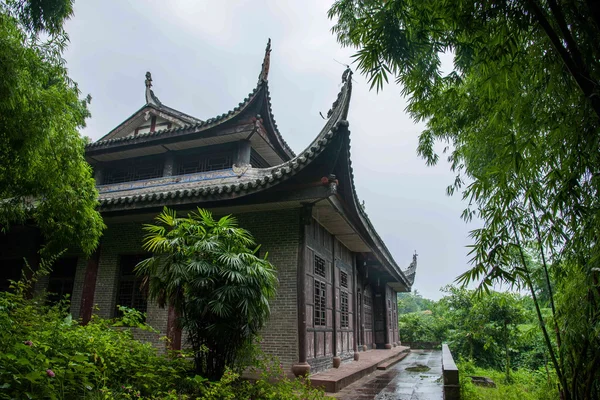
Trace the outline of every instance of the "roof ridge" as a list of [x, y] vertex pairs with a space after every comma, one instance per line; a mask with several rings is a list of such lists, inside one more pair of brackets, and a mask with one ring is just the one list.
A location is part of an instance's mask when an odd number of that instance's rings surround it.
[[159, 136], [175, 132], [179, 132], [183, 130], [191, 130], [212, 125], [218, 122], [222, 122], [235, 116], [248, 104], [255, 98], [260, 89], [260, 84], [244, 98], [244, 100], [235, 107], [227, 112], [205, 120], [199, 120], [199, 122], [194, 124], [188, 124], [182, 127], [169, 128], [156, 131], [139, 134], [135, 136], [128, 136], [111, 139], [103, 139], [87, 144], [86, 149], [94, 148], [116, 143], [131, 141], [137, 139], [155, 136]]
[[[260, 190], [273, 185], [278, 181], [291, 174], [295, 174], [301, 170], [308, 164], [309, 160], [314, 158], [322, 152], [340, 128], [347, 128], [349, 122], [345, 120], [351, 95], [351, 79], [343, 80], [344, 84], [330, 110], [330, 117], [315, 139], [309, 144], [305, 150], [293, 158], [276, 166], [265, 168], [257, 168], [263, 176], [255, 176], [241, 182], [208, 186], [194, 189], [179, 189], [172, 191], [166, 191], [134, 195], [130, 196], [112, 197], [100, 200], [101, 206], [130, 203], [138, 201], [150, 201], [188, 197], [202, 197], [227, 193]], [[344, 77], [348, 75], [346, 70]]]

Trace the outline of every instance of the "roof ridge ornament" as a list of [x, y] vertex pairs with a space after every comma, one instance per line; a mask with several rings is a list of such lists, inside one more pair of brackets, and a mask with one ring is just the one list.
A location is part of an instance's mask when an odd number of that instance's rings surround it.
[[259, 84], [263, 81], [267, 82], [268, 78], [268, 75], [270, 67], [270, 62], [271, 44], [271, 40], [269, 37], [265, 52], [265, 55], [263, 60], [261, 72], [259, 76]]
[[152, 85], [152, 78], [151, 74], [148, 70], [145, 75], [145, 82], [146, 90], [145, 92], [146, 104], [152, 104], [157, 106], [161, 106], [162, 104], [157, 97], [156, 97], [151, 89]]

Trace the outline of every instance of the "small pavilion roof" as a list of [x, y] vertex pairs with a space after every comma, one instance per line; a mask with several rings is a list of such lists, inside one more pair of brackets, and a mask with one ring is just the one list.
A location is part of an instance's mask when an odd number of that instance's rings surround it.
[[[279, 131], [272, 110], [271, 99], [268, 82], [268, 75], [270, 67], [271, 39], [269, 39], [266, 49], [257, 85], [239, 105], [218, 116], [203, 120], [191, 116], [166, 106], [161, 102], [150, 88], [152, 80], [150, 73], [146, 73], [146, 104], [124, 122], [98, 141], [90, 143], [86, 146], [86, 152], [94, 152], [100, 150], [113, 149], [117, 152], [120, 147], [136, 144], [149, 143], [171, 137], [182, 137], [189, 134], [194, 134], [217, 127], [235, 118], [252, 109], [258, 111], [257, 115], [265, 126], [267, 134], [272, 145], [283, 161], [289, 160], [295, 156], [294, 152], [285, 141]], [[132, 121], [152, 110], [162, 112], [166, 115], [176, 120], [172, 127], [165, 129], [133, 135], [120, 135]]]

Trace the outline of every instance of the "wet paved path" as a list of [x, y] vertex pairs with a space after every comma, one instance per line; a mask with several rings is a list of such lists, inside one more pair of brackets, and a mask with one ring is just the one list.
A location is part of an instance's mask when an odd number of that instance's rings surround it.
[[[386, 371], [378, 371], [366, 376], [335, 394], [336, 398], [344, 400], [443, 400], [443, 389], [441, 355], [441, 350], [413, 350], [407, 357]], [[426, 372], [407, 371], [406, 369], [417, 365], [426, 365], [431, 369]]]

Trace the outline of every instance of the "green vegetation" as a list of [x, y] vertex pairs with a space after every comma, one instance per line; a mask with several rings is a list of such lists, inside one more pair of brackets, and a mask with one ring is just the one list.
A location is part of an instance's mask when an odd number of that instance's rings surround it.
[[3, 0], [0, 4], [0, 197], [0, 230], [9, 231], [10, 225], [32, 219], [41, 231], [50, 254], [66, 247], [79, 247], [88, 255], [95, 248], [104, 226], [100, 215], [95, 209], [97, 205], [97, 193], [90, 168], [84, 158], [85, 141], [78, 132], [89, 115], [87, 107], [90, 98], [80, 99], [76, 84], [69, 79], [62, 55], [68, 39], [62, 27], [64, 21], [72, 15], [72, 0], [35, 1]]
[[[600, 84], [600, 9], [594, 1], [558, 1], [554, 0], [441, 2], [433, 0], [337, 0], [328, 15], [337, 20], [333, 30], [342, 45], [355, 47], [358, 69], [367, 76], [375, 88], [382, 89], [391, 75], [399, 83], [408, 99], [408, 111], [415, 120], [423, 121], [427, 124], [420, 137], [418, 152], [429, 165], [437, 163], [436, 143], [443, 143], [456, 178], [448, 188], [448, 194], [461, 192], [468, 205], [462, 217], [469, 222], [475, 216], [483, 222], [483, 228], [472, 230], [472, 269], [458, 278], [461, 283], [477, 282], [481, 291], [488, 293], [495, 283], [528, 290], [547, 358], [558, 378], [563, 400], [600, 398], [600, 248], [598, 244], [600, 207]], [[442, 66], [441, 52], [453, 57], [453, 66]], [[504, 344], [510, 349], [511, 336], [505, 337]], [[501, 325], [493, 329], [502, 332]]]
[[240, 355], [256, 340], [258, 334], [270, 315], [269, 301], [276, 295], [277, 278], [275, 269], [267, 260], [267, 254], [262, 258], [257, 256], [258, 249], [250, 232], [238, 227], [234, 217], [228, 216], [215, 220], [207, 210], [199, 209], [184, 218], [177, 217], [176, 212], [165, 208], [156, 218], [158, 225], [146, 225], [147, 234], [144, 243], [144, 248], [152, 253], [153, 257], [143, 260], [136, 268], [137, 273], [147, 278], [150, 300], [157, 301], [161, 308], [171, 304], [180, 316], [180, 326], [185, 329], [194, 352], [196, 373], [212, 379], [219, 379], [227, 368], [239, 364]]
[[[425, 312], [421, 311], [400, 315], [399, 320], [399, 332], [402, 341], [431, 341], [448, 343], [454, 356], [459, 362], [463, 390], [471, 394], [465, 398], [485, 398], [488, 389], [478, 388], [472, 390], [467, 375], [473, 375], [491, 377], [500, 386], [488, 396], [502, 395], [511, 396], [522, 390], [527, 390], [531, 399], [540, 399], [559, 398], [547, 395], [556, 391], [556, 374], [548, 358], [543, 338], [537, 324], [536, 312], [531, 297], [492, 291], [486, 295], [473, 291], [450, 286], [444, 288], [445, 296], [437, 302], [428, 300], [429, 309]], [[421, 297], [417, 294], [405, 294], [399, 297], [398, 303], [405, 303], [408, 296]], [[536, 391], [540, 381], [546, 386], [546, 391]], [[549, 310], [543, 309], [544, 314], [549, 315]]]
[[[549, 381], [544, 371], [540, 371], [520, 370], [513, 372], [511, 382], [507, 383], [504, 379], [503, 373], [493, 369], [478, 368], [467, 362], [463, 362], [458, 365], [462, 375], [460, 380], [461, 388], [461, 399], [466, 400], [535, 400], [558, 399], [559, 396], [556, 384], [553, 381]], [[495, 387], [479, 386], [472, 383], [468, 376], [481, 376], [490, 378], [496, 386]]]
[[[312, 389], [305, 380], [290, 380], [285, 377], [278, 361], [260, 355], [252, 361], [261, 378], [253, 382], [241, 378], [240, 374], [227, 369], [220, 380], [211, 381], [194, 373], [192, 363], [183, 351], [160, 355], [152, 345], [134, 340], [131, 329], [154, 330], [143, 323], [144, 315], [134, 310], [123, 308], [123, 317], [110, 320], [95, 317], [85, 326], [70, 318], [67, 299], [50, 306], [43, 295], [27, 299], [33, 280], [14, 283], [12, 292], [0, 292], [0, 399], [89, 399], [93, 400], [132, 399], [170, 399], [174, 400], [199, 399], [323, 399], [324, 392]], [[45, 273], [36, 272], [34, 279]]]

